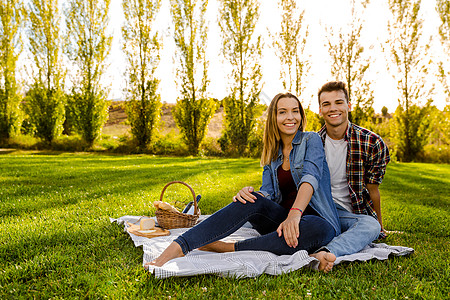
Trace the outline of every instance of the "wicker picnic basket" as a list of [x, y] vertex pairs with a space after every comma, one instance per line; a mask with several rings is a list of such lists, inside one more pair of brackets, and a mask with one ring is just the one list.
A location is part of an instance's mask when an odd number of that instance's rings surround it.
[[189, 188], [191, 192], [193, 197], [194, 213], [193, 215], [184, 213], [164, 210], [158, 208], [155, 213], [157, 220], [159, 226], [166, 229], [183, 228], [188, 228], [194, 226], [197, 222], [200, 215], [200, 211], [197, 204], [196, 197], [194, 190], [189, 185], [184, 182], [180, 181], [173, 181], [166, 184], [161, 192], [160, 201], [164, 201], [163, 200], [164, 193], [167, 187], [175, 183], [183, 184]]

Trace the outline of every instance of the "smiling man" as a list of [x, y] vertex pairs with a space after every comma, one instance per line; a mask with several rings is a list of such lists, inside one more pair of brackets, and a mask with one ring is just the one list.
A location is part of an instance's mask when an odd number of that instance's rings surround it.
[[332, 195], [337, 207], [341, 224], [342, 234], [334, 238], [324, 249], [338, 256], [356, 253], [378, 237], [382, 238], [387, 237], [382, 222], [379, 187], [385, 174], [386, 167], [390, 159], [388, 149], [380, 136], [349, 121], [348, 115], [351, 108], [345, 83], [338, 81], [332, 81], [322, 86], [318, 93], [320, 115], [325, 119], [325, 124], [319, 133], [323, 140], [327, 162], [330, 170]]

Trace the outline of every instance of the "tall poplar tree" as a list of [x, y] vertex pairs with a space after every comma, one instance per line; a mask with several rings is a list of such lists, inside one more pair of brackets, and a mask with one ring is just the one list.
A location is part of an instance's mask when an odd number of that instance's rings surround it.
[[212, 99], [208, 97], [207, 88], [209, 82], [207, 72], [209, 63], [206, 57], [206, 47], [208, 29], [205, 18], [208, 1], [206, 0], [197, 1], [193, 0], [171, 0], [171, 13], [175, 27], [174, 38], [177, 49], [176, 58], [178, 62], [177, 75], [181, 96], [177, 99], [177, 103], [173, 111], [173, 116], [187, 146], [190, 153], [196, 155], [198, 152], [200, 145], [206, 134], [207, 127], [215, 110], [215, 103]]
[[161, 5], [161, 0], [123, 0], [122, 4], [126, 22], [122, 28], [122, 31], [124, 40], [123, 49], [127, 57], [128, 64], [126, 74], [128, 78], [127, 83], [127, 114], [131, 127], [131, 132], [137, 141], [140, 148], [145, 148], [151, 142], [160, 117], [160, 110], [161, 105], [160, 96], [157, 91], [159, 80], [153, 76], [159, 62], [159, 55], [160, 45], [158, 35], [154, 30], [155, 19]]
[[26, 11], [28, 19], [28, 35], [30, 51], [32, 55], [35, 69], [32, 87], [27, 93], [25, 106], [31, 122], [36, 128], [36, 135], [50, 143], [58, 136], [60, 135], [63, 129], [62, 125], [64, 121], [64, 72], [62, 64], [62, 48], [63, 42], [60, 27], [60, 23], [61, 17], [58, 4], [58, 0], [49, 0], [45, 1], [37, 0], [31, 0]]
[[21, 99], [18, 92], [18, 86], [16, 76], [16, 65], [21, 48], [20, 31], [22, 20], [20, 14], [20, 0], [0, 0], [0, 141], [7, 139], [17, 133], [20, 127], [21, 120], [20, 115], [19, 104]]
[[[439, 29], [439, 33], [444, 52], [446, 56], [447, 65], [450, 64], [450, 0], [437, 0], [437, 4], [436, 9], [439, 15], [441, 22]], [[450, 68], [445, 68], [443, 63], [440, 63], [439, 68], [440, 75], [439, 77], [444, 87], [445, 91], [447, 95], [447, 101], [450, 101]]]
[[306, 85], [305, 78], [310, 68], [309, 62], [305, 57], [304, 50], [309, 33], [308, 28], [304, 23], [304, 10], [300, 12], [297, 7], [295, 0], [279, 0], [279, 6], [282, 11], [281, 31], [274, 37], [273, 45], [276, 54], [280, 60], [281, 64], [280, 78], [284, 89], [288, 90], [300, 97]]
[[[431, 90], [425, 86], [426, 80], [428, 56], [428, 48], [422, 37], [422, 33], [423, 21], [419, 15], [421, 0], [389, 0], [390, 9], [393, 15], [393, 21], [388, 24], [389, 39], [388, 43], [392, 61], [394, 68], [394, 77], [397, 81], [399, 93], [399, 107], [396, 111], [396, 130], [394, 140], [398, 156], [402, 161], [412, 161], [423, 148], [424, 143], [421, 141], [429, 139], [426, 134], [422, 134], [417, 129], [416, 123], [424, 123], [427, 116], [426, 111], [430, 105], [430, 103], [424, 106], [420, 106], [420, 101], [427, 100], [431, 92]], [[420, 108], [425, 112], [418, 111]]]
[[108, 91], [101, 85], [101, 79], [107, 69], [106, 60], [111, 48], [112, 36], [107, 34], [107, 29], [109, 21], [108, 14], [111, 0], [69, 0], [68, 8], [65, 13], [67, 24], [67, 43], [66, 50], [69, 57], [76, 65], [78, 72], [71, 97], [69, 98], [70, 104], [73, 109], [75, 126], [86, 142], [91, 146], [101, 132], [102, 127], [107, 118], [107, 103], [106, 99]]
[[348, 91], [349, 102], [353, 104], [351, 115], [351, 121], [364, 126], [370, 120], [374, 113], [372, 106], [374, 100], [373, 91], [370, 86], [372, 84], [367, 79], [366, 73], [370, 65], [370, 60], [366, 53], [365, 49], [360, 42], [361, 32], [363, 28], [363, 20], [359, 16], [366, 7], [369, 1], [361, 2], [361, 10], [356, 6], [355, 1], [352, 1], [351, 12], [351, 21], [345, 28], [345, 32], [342, 28], [337, 34], [331, 29], [327, 29], [328, 50], [332, 60], [331, 73], [333, 77], [346, 83]]
[[230, 77], [230, 94], [225, 98], [223, 103], [225, 112], [224, 123], [224, 132], [219, 141], [223, 150], [228, 151], [237, 151], [237, 153], [242, 154], [246, 151], [248, 144], [249, 137], [255, 125], [258, 109], [257, 105], [259, 101], [259, 97], [262, 87], [261, 81], [262, 77], [260, 62], [262, 45], [261, 36], [257, 36], [255, 32], [256, 25], [259, 18], [260, 5], [258, 0], [220, 0], [219, 24], [222, 33], [223, 47], [223, 53], [225, 58], [230, 64], [232, 69]]

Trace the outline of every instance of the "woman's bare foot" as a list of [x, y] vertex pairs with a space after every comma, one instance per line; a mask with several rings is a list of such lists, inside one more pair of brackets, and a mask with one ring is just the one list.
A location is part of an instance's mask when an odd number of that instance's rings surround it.
[[218, 252], [220, 253], [229, 252], [233, 252], [235, 251], [234, 246], [235, 243], [234, 242], [230, 242], [216, 241], [199, 248], [197, 249], [204, 251]]
[[181, 257], [185, 256], [184, 255], [181, 248], [179, 244], [175, 242], [172, 242], [163, 252], [159, 257], [152, 261], [145, 264], [144, 268], [148, 269], [148, 266], [151, 265], [159, 267], [163, 266], [165, 263], [175, 258]]
[[318, 266], [319, 271], [324, 271], [322, 272], [327, 273], [331, 271], [333, 267], [336, 257], [334, 254], [324, 251], [320, 251], [320, 252], [309, 255], [319, 260], [319, 268]]

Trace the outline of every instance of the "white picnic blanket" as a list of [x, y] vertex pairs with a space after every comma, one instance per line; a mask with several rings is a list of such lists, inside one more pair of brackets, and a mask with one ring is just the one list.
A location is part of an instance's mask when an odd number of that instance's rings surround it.
[[[258, 276], [264, 273], [271, 275], [277, 275], [294, 271], [304, 267], [318, 269], [318, 260], [309, 256], [306, 251], [299, 251], [292, 255], [283, 255], [279, 256], [265, 251], [243, 251], [227, 253], [217, 253], [195, 250], [184, 257], [173, 259], [161, 267], [150, 266], [149, 270], [158, 278], [166, 278], [174, 276], [189, 276], [205, 274], [214, 274], [220, 276], [241, 278]], [[398, 246], [390, 246], [383, 243], [372, 243], [359, 252], [351, 255], [337, 257], [335, 264], [343, 262], [362, 261], [373, 259], [383, 260], [388, 259], [389, 255], [404, 256], [413, 253], [415, 249]], [[143, 265], [158, 257], [169, 244], [187, 229], [170, 229], [170, 236], [157, 237], [150, 239], [130, 234], [135, 246], [143, 246]], [[236, 241], [254, 237], [259, 235], [256, 231], [248, 226], [244, 226], [224, 240], [232, 240]], [[125, 231], [128, 226], [127, 222], [137, 224], [142, 216], [124, 216], [117, 219], [110, 218], [111, 222], [116, 222], [125, 226]], [[200, 221], [209, 216], [204, 215], [200, 217]]]

